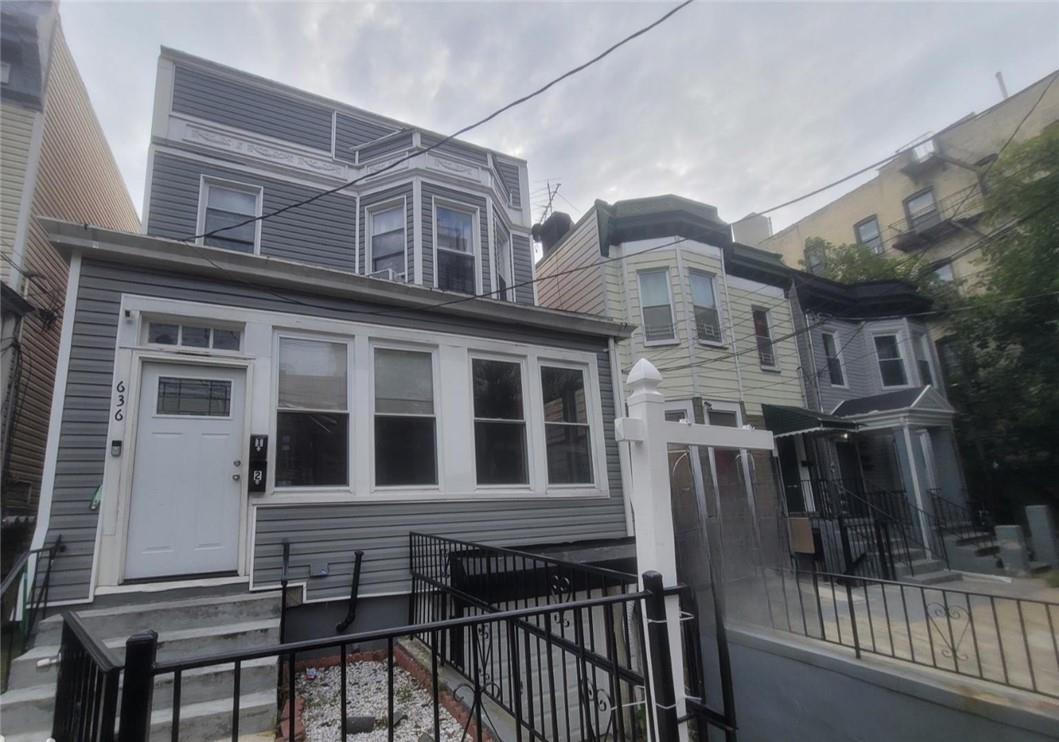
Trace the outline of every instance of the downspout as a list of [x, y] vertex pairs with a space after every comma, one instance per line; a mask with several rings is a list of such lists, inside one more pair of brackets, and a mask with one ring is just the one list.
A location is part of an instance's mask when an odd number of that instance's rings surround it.
[[[622, 486], [622, 494], [627, 536], [635, 536], [635, 526], [629, 494], [632, 490], [632, 475], [629, 457], [629, 442], [617, 442]], [[608, 351], [610, 358], [613, 392], [616, 417], [624, 417], [628, 415], [624, 391], [624, 381], [622, 377], [616, 342], [612, 336], [608, 341]]]

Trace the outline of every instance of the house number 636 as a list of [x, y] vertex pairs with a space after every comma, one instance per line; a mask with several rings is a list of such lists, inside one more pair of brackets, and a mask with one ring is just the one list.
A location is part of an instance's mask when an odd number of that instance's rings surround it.
[[119, 380], [115, 386], [116, 398], [114, 417], [114, 421], [122, 421], [124, 418], [124, 409], [126, 402], [125, 392], [126, 390], [126, 386], [124, 381]]

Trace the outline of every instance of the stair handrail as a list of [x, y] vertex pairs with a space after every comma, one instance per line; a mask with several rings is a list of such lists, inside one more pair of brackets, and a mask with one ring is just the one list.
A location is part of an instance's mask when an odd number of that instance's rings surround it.
[[[939, 539], [940, 545], [940, 555], [937, 547], [924, 543], [922, 538], [920, 538], [915, 528], [914, 523], [910, 523], [911, 529], [911, 539], [913, 544], [919, 547], [936, 559], [940, 558], [949, 567], [949, 561], [946, 548], [943, 539]], [[900, 502], [903, 507], [907, 507], [911, 511], [917, 512], [928, 526], [936, 522], [935, 516], [909, 500], [902, 494]], [[869, 500], [843, 487], [846, 493], [874, 510], [879, 512], [893, 522], [903, 525], [899, 520], [896, 515], [880, 508]], [[907, 541], [908, 537], [908, 529], [901, 528], [902, 537]]]
[[[17, 619], [19, 623], [19, 633], [23, 644], [28, 640], [38, 620], [46, 615], [52, 569], [56, 556], [67, 550], [60, 533], [53, 543], [39, 548], [25, 550], [15, 562], [0, 584], [0, 601], [4, 602], [5, 608], [0, 611], [0, 618], [5, 623], [10, 623]], [[12, 607], [6, 599], [9, 593], [17, 584], [21, 587], [15, 603]], [[48, 561], [42, 578], [38, 579], [39, 567], [42, 556]]]
[[[936, 488], [929, 491], [936, 516], [935, 520], [938, 535], [943, 544], [945, 533], [950, 533], [958, 538], [973, 538], [989, 548], [996, 549], [998, 545], [996, 540], [992, 515], [989, 510], [981, 509], [976, 513], [984, 523], [980, 530], [976, 523], [976, 514], [968, 506], [950, 500], [941, 494], [941, 490]], [[1003, 558], [996, 552], [996, 567], [1003, 569]]]

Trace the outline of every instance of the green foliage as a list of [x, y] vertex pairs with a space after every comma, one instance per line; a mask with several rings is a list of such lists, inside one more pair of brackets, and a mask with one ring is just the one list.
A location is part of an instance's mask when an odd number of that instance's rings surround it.
[[947, 299], [947, 286], [935, 277], [929, 265], [918, 255], [895, 257], [885, 253], [877, 253], [868, 246], [859, 244], [848, 244], [836, 245], [820, 237], [811, 237], [805, 241], [805, 260], [800, 261], [801, 267], [823, 277], [845, 283], [880, 280], [902, 280], [915, 286], [921, 291], [937, 299]]

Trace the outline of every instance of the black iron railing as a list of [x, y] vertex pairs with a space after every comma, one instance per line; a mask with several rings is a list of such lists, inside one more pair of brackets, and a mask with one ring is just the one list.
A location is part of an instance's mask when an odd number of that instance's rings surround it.
[[947, 537], [954, 538], [957, 545], [965, 545], [975, 549], [981, 555], [995, 557], [995, 563], [998, 568], [1003, 568], [1003, 563], [995, 536], [995, 525], [990, 510], [973, 502], [966, 505], [956, 503], [944, 497], [938, 489], [929, 489], [934, 515], [934, 525], [937, 538], [944, 544]]
[[60, 659], [56, 689], [56, 701], [53, 719], [52, 736], [55, 740], [95, 740], [109, 742], [115, 738], [115, 719], [122, 665], [106, 646], [92, 637], [75, 613], [66, 613], [64, 617], [60, 648]]
[[46, 616], [53, 565], [57, 555], [67, 550], [60, 534], [53, 543], [42, 548], [28, 550], [19, 557], [0, 585], [0, 609], [6, 646], [5, 651], [8, 658], [12, 658], [24, 651], [39, 621]]
[[965, 590], [813, 571], [771, 570], [769, 578], [771, 627], [852, 648], [858, 658], [866, 652], [1049, 696], [1059, 699], [1059, 603], [979, 593]]

